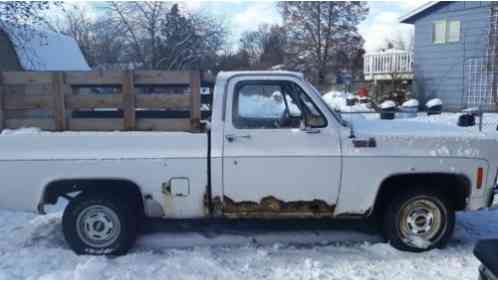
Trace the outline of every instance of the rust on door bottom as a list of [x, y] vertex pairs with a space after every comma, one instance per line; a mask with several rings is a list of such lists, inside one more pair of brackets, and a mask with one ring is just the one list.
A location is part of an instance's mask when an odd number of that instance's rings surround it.
[[335, 205], [331, 205], [322, 200], [316, 199], [308, 201], [301, 200], [297, 201], [287, 201], [281, 200], [273, 196], [267, 196], [263, 198], [258, 202], [252, 201], [235, 201], [227, 196], [224, 196], [222, 201], [220, 196], [215, 196], [212, 201], [214, 211], [215, 210], [222, 211], [223, 214], [228, 217], [282, 217], [330, 217], [334, 215]]

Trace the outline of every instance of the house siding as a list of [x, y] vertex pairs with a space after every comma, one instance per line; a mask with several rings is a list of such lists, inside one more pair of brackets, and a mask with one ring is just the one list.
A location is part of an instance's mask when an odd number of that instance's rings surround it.
[[[431, 11], [425, 12], [414, 21], [415, 31], [415, 60], [414, 64], [417, 94], [421, 100], [425, 101], [431, 98], [437, 97], [442, 99], [447, 109], [456, 110], [465, 106], [464, 98], [465, 88], [466, 65], [471, 59], [486, 56], [489, 21], [489, 3], [483, 2], [452, 2], [446, 3], [442, 2], [431, 9]], [[454, 43], [436, 44], [432, 43], [432, 28], [433, 22], [439, 20], [459, 20], [461, 25], [460, 41]]]
[[0, 30], [0, 71], [19, 71], [23, 70], [21, 66], [14, 48], [9, 38], [6, 33]]

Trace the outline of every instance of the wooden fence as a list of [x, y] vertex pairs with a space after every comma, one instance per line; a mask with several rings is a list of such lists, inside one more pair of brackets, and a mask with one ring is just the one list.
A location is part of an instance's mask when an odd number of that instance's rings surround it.
[[[0, 72], [0, 128], [38, 127], [45, 130], [60, 131], [68, 130], [99, 131], [128, 130], [149, 131], [199, 131], [201, 127], [201, 83], [212, 89], [212, 80], [203, 80], [200, 72], [131, 71], [113, 72], [90, 71], [92, 72]], [[181, 110], [191, 113], [177, 118], [158, 118], [153, 115], [142, 114], [148, 111], [165, 112]], [[82, 118], [82, 112], [91, 113]]]

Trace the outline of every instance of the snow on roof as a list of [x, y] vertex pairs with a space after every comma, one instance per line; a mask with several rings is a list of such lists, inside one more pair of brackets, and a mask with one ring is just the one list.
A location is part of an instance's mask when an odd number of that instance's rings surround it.
[[[71, 37], [54, 32], [34, 30], [27, 30], [10, 26], [8, 27], [4, 26], [4, 31], [8, 34], [16, 52], [21, 65], [24, 70], [33, 71], [84, 71], [91, 70], [82, 53], [75, 39]], [[26, 36], [26, 32], [31, 32], [30, 36]]]
[[399, 21], [402, 23], [410, 23], [410, 19], [415, 16], [419, 14], [436, 5], [442, 1], [432, 1], [424, 4], [411, 11], [406, 15], [400, 18]]

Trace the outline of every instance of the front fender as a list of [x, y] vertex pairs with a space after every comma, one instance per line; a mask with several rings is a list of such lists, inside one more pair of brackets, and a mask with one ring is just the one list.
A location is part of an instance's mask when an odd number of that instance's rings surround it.
[[[429, 174], [433, 173], [452, 174], [462, 176], [469, 180], [471, 186], [470, 197], [477, 197], [484, 196], [484, 187], [479, 190], [475, 188], [476, 184], [476, 178], [475, 174], [478, 167], [483, 167], [486, 173], [489, 171], [488, 162], [480, 159], [460, 158], [420, 157], [391, 157], [354, 156], [343, 158], [343, 173], [340, 192], [336, 212], [337, 217], [344, 214], [353, 215], [369, 215], [375, 204], [380, 189], [384, 180], [392, 176], [408, 174]], [[488, 186], [486, 176], [483, 185]], [[400, 186], [399, 189], [408, 188], [408, 186]]]

